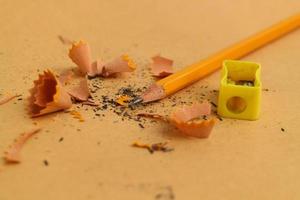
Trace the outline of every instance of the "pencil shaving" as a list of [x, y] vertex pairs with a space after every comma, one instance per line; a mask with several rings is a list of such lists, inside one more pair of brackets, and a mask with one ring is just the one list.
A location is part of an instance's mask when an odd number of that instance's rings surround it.
[[88, 83], [86, 79], [85, 79], [81, 81], [80, 81], [79, 85], [73, 88], [68, 92], [75, 100], [80, 101], [87, 101], [90, 96], [90, 92], [88, 87]]
[[59, 78], [58, 78], [61, 84], [64, 85], [68, 84], [71, 80], [74, 75], [74, 72], [71, 70], [67, 70], [63, 72], [59, 75]]
[[162, 78], [174, 73], [172, 68], [173, 62], [173, 60], [168, 59], [158, 55], [153, 57], [152, 58], [151, 71], [153, 76], [159, 77]]
[[165, 142], [156, 143], [149, 145], [151, 144], [144, 144], [139, 142], [135, 142], [130, 146], [134, 147], [147, 149], [151, 154], [155, 152], [155, 151], [168, 152], [175, 150], [172, 148], [167, 147], [167, 144], [169, 143]]
[[0, 99], [0, 105], [2, 105], [6, 103], [19, 96], [21, 95], [7, 95], [3, 97]]
[[185, 122], [172, 121], [175, 126], [184, 134], [188, 136], [196, 137], [201, 138], [208, 138], [216, 122], [216, 120], [217, 119], [213, 118], [205, 120], [201, 119]]
[[21, 161], [21, 157], [20, 153], [24, 144], [26, 143], [26, 141], [41, 130], [41, 128], [37, 128], [30, 131], [24, 133], [19, 136], [15, 141], [9, 148], [5, 153], [4, 158], [7, 163], [18, 163]]
[[171, 115], [170, 120], [180, 131], [186, 135], [194, 137], [203, 138], [207, 138], [209, 135], [216, 121], [217, 120], [213, 117], [207, 120], [206, 116], [211, 114], [211, 105], [209, 102], [205, 101], [204, 103], [196, 103], [190, 106], [185, 106], [182, 108], [178, 109]]
[[154, 153], [153, 152], [151, 148], [150, 145], [146, 144], [143, 144], [139, 142], [135, 142], [130, 146], [134, 147], [147, 149], [150, 153]]
[[82, 41], [77, 42], [79, 43], [73, 43], [72, 47], [69, 51], [69, 56], [74, 63], [78, 66], [80, 71], [84, 74], [86, 74], [91, 77], [98, 76], [108, 77], [119, 73], [126, 72], [131, 72], [135, 70], [136, 66], [132, 59], [127, 55], [123, 55], [116, 58], [110, 62], [106, 63], [99, 59], [93, 62], [92, 61], [90, 48], [88, 44]]
[[146, 117], [151, 118], [162, 121], [172, 124], [179, 129], [181, 133], [187, 136], [202, 138], [207, 138], [210, 134], [216, 121], [217, 121], [215, 117], [208, 118], [205, 116], [210, 115], [211, 111], [211, 105], [207, 102], [202, 103], [197, 103], [190, 106], [185, 106], [179, 109], [172, 113], [170, 117], [164, 116], [157, 114], [143, 113], [139, 113], [138, 116]]
[[82, 41], [77, 42], [79, 43], [74, 43], [73, 42], [72, 47], [69, 51], [69, 56], [74, 63], [79, 67], [79, 69], [83, 74], [92, 73], [91, 64], [92, 64], [91, 57], [91, 53], [90, 48], [88, 44]]
[[204, 115], [210, 115], [211, 113], [211, 104], [207, 101], [206, 101], [202, 103], [194, 103], [193, 105], [189, 106], [183, 106], [183, 107], [178, 109], [172, 114], [171, 118], [176, 121], [185, 122], [186, 122]]
[[131, 72], [135, 70], [136, 66], [132, 59], [127, 55], [123, 55], [121, 56], [116, 58], [110, 62], [106, 64], [105, 65], [102, 74], [102, 76], [107, 77], [113, 75], [117, 73], [127, 72]]
[[103, 73], [104, 65], [105, 65], [104, 62], [99, 59], [98, 59], [92, 63], [91, 70], [92, 71], [88, 72], [88, 76], [93, 77], [99, 75], [101, 75]]
[[70, 108], [72, 104], [70, 96], [67, 93], [56, 78], [54, 74], [49, 70], [39, 75], [39, 79], [34, 81], [34, 87], [30, 91], [30, 96], [28, 100], [29, 102], [29, 114], [33, 117], [35, 117], [62, 110]]

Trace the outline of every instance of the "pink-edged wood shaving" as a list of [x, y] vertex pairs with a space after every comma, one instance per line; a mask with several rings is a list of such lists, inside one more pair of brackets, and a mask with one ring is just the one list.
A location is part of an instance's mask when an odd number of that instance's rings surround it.
[[68, 84], [71, 80], [74, 75], [74, 72], [71, 70], [66, 70], [62, 72], [59, 76], [59, 78], [58, 78], [61, 84], [64, 85]]
[[87, 101], [90, 96], [90, 91], [89, 91], [87, 79], [83, 79], [85, 80], [80, 81], [79, 85], [74, 87], [74, 88], [71, 89], [68, 93], [74, 98], [76, 99], [74, 100], [81, 101]]
[[152, 56], [152, 61], [153, 61], [151, 65], [151, 69], [153, 76], [154, 76], [162, 78], [174, 73], [173, 70], [172, 66], [174, 61], [167, 58], [162, 57], [158, 55], [153, 57]]
[[80, 41], [77, 43], [73, 43], [72, 47], [69, 51], [69, 56], [73, 62], [77, 65], [79, 69], [82, 73], [92, 77], [97, 76], [109, 77], [119, 73], [127, 72], [131, 72], [135, 70], [135, 64], [131, 58], [127, 55], [125, 54], [118, 57], [109, 62], [106, 63], [99, 59], [95, 60], [97, 61], [92, 62], [90, 48], [87, 42]]
[[206, 101], [202, 103], [194, 103], [193, 105], [189, 106], [183, 106], [183, 107], [178, 109], [173, 113], [171, 117], [175, 120], [183, 122], [186, 122], [195, 118], [197, 118], [200, 116], [206, 115], [210, 115], [211, 113], [211, 104], [207, 101]]
[[2, 105], [6, 103], [19, 96], [21, 95], [7, 95], [3, 97], [0, 99], [0, 105]]
[[69, 56], [73, 62], [77, 65], [80, 71], [84, 74], [86, 74], [92, 71], [91, 64], [92, 64], [91, 53], [90, 48], [88, 44], [82, 41], [77, 42], [79, 43], [74, 43], [73, 42], [72, 47], [69, 51]]
[[8, 149], [5, 153], [4, 158], [7, 163], [18, 163], [21, 161], [21, 157], [20, 153], [23, 147], [23, 146], [27, 141], [30, 138], [41, 130], [41, 128], [36, 128], [34, 129], [33, 129], [20, 135]]
[[105, 64], [101, 75], [105, 77], [108, 77], [118, 73], [126, 72], [130, 72], [134, 71], [136, 67], [135, 64], [131, 58], [130, 59], [128, 55], [123, 55], [121, 56], [116, 58], [110, 62], [109, 62]]
[[176, 110], [176, 111], [172, 113], [170, 117], [164, 116], [158, 114], [146, 113], [141, 113], [137, 115], [139, 116], [151, 118], [169, 123], [174, 125], [183, 134], [187, 136], [195, 137], [200, 138], [208, 138], [217, 120], [214, 116], [209, 116], [211, 113], [211, 105], [207, 102], [202, 103], [197, 103], [190, 106], [185, 106]]
[[70, 108], [72, 105], [71, 97], [70, 96], [61, 85], [61, 84], [57, 79], [52, 71], [48, 70], [41, 74], [40, 73], [38, 80], [34, 80], [34, 87], [30, 91], [30, 96], [28, 100], [29, 102], [29, 113], [31, 117], [35, 117], [62, 110]]

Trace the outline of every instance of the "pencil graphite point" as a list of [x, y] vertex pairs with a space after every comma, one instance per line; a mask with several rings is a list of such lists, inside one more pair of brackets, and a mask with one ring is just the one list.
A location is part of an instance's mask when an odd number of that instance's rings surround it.
[[143, 99], [140, 97], [136, 97], [138, 98], [134, 98], [129, 104], [130, 107], [137, 105], [143, 102]]
[[146, 91], [140, 96], [133, 99], [129, 104], [129, 106], [135, 106], [142, 103], [146, 103], [156, 101], [164, 98], [165, 97], [165, 93], [163, 87], [155, 83], [151, 85], [150, 86]]

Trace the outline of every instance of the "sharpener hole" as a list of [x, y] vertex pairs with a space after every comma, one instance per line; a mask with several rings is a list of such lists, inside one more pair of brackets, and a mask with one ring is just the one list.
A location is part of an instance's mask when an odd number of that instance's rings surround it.
[[241, 113], [246, 110], [247, 105], [246, 101], [242, 98], [237, 96], [233, 96], [235, 97], [231, 97], [227, 102], [227, 109], [232, 112], [237, 114]]

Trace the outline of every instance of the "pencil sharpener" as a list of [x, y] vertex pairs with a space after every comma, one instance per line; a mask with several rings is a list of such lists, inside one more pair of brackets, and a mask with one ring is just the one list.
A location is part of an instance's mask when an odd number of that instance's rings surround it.
[[218, 102], [218, 114], [223, 117], [233, 118], [237, 119], [254, 120], [258, 120], [260, 112], [261, 96], [261, 85], [260, 76], [261, 68], [260, 64], [250, 62], [230, 60], [224, 60], [221, 75], [221, 79]]

